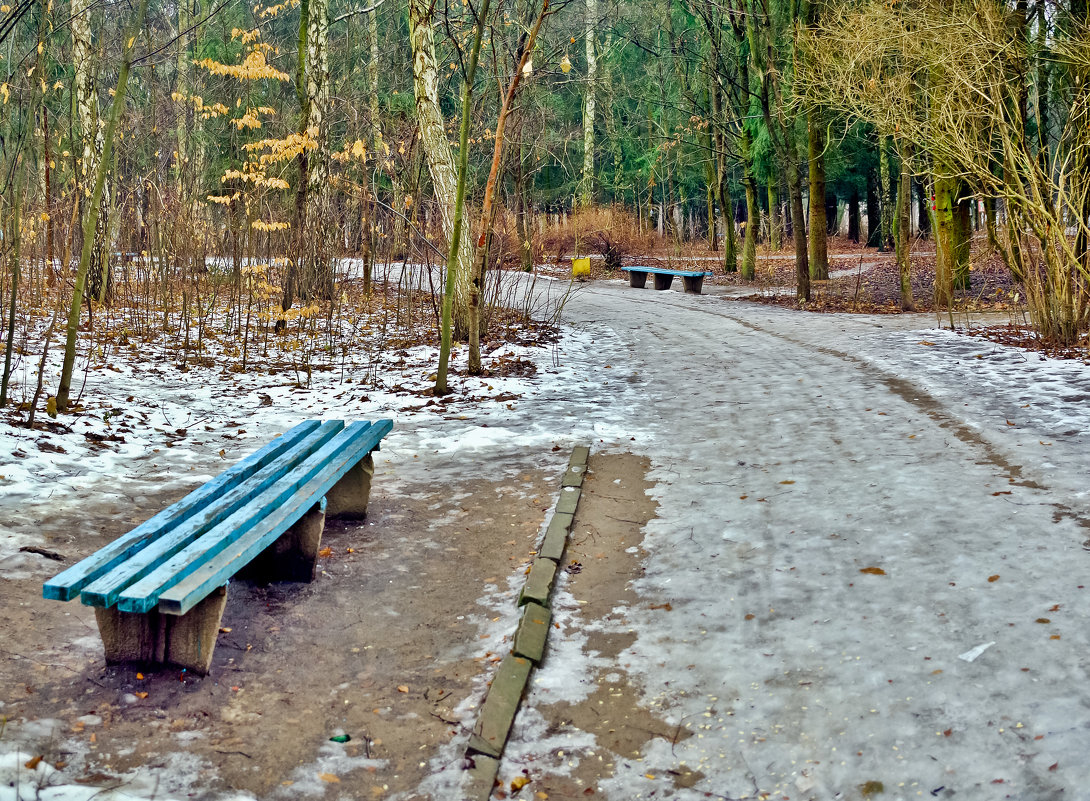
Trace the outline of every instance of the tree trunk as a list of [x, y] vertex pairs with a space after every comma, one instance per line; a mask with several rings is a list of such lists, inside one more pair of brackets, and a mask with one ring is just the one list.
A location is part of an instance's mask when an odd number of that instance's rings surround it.
[[[797, 297], [800, 302], [808, 302], [811, 296], [804, 208], [801, 186], [801, 178], [797, 160], [789, 160], [786, 166], [787, 179], [791, 201], [793, 236], [795, 249], [796, 271], [796, 287]], [[791, 144], [794, 149], [793, 140]]]
[[587, 73], [583, 119], [584, 153], [580, 191], [580, 205], [587, 207], [591, 205], [595, 188], [594, 166], [595, 162], [595, 140], [594, 123], [595, 117], [597, 65], [595, 46], [595, 34], [598, 22], [597, 17], [597, 0], [586, 0], [586, 12], [584, 26], [585, 51], [587, 66]]
[[783, 243], [783, 223], [778, 193], [778, 180], [776, 175], [774, 162], [769, 164], [769, 174], [766, 189], [769, 212], [770, 247], [773, 251], [779, 251]]
[[743, 255], [741, 275], [744, 280], [751, 280], [755, 277], [756, 259], [756, 239], [759, 228], [760, 212], [752, 154], [752, 138], [748, 128], [743, 126], [740, 140], [742, 161], [744, 172], [743, 182], [745, 193], [747, 218], [745, 223], [743, 245]]
[[907, 160], [902, 158], [894, 223], [897, 264], [898, 262], [901, 303], [902, 310], [911, 312], [915, 310], [911, 281], [909, 250], [910, 244], [909, 240], [911, 189], [911, 176], [907, 164]]
[[894, 205], [891, 201], [893, 196], [889, 190], [892, 179], [892, 172], [887, 138], [883, 136], [879, 140], [879, 150], [880, 216], [881, 238], [878, 252], [886, 252], [892, 248], [893, 242], [893, 228]]
[[828, 280], [828, 263], [827, 244], [828, 222], [825, 205], [825, 190], [824, 141], [821, 118], [816, 111], [810, 111], [807, 120], [809, 172], [809, 276], [816, 280]]
[[857, 244], [859, 243], [861, 230], [860, 207], [860, 194], [858, 188], [853, 188], [848, 203], [848, 236], [849, 240]]
[[827, 224], [827, 236], [834, 237], [838, 235], [840, 227], [839, 204], [839, 200], [835, 193], [827, 191], [825, 197], [825, 208]]
[[[81, 208], [81, 219], [86, 219], [90, 213], [88, 204], [103, 151], [103, 131], [100, 123], [95, 82], [96, 66], [93, 62], [91, 12], [94, 5], [93, 0], [73, 0], [71, 5], [72, 17], [69, 25], [72, 38], [72, 59], [75, 70], [72, 97], [74, 119], [77, 123], [82, 154], [77, 171], [78, 201]], [[102, 207], [95, 213], [99, 223], [91, 233], [93, 240], [88, 280], [91, 296], [97, 298], [106, 291], [105, 272], [108, 260], [106, 236], [108, 221], [106, 211], [109, 207], [110, 187], [108, 181], [104, 186], [100, 201]]]
[[83, 244], [68, 317], [66, 344], [57, 396], [57, 410], [62, 411], [67, 409], [73, 372], [80, 314], [94, 243], [94, 235], [98, 225], [107, 167], [112, 153], [113, 141], [126, 93], [136, 35], [142, 28], [147, 7], [148, 0], [139, 0], [137, 12], [132, 24], [124, 34], [122, 63], [103, 138], [103, 148], [94, 177], [94, 185], [83, 227]]
[[[433, 185], [443, 231], [448, 243], [452, 241], [458, 181], [458, 174], [445, 130], [445, 124], [439, 101], [439, 80], [431, 18], [433, 6], [428, 0], [409, 0], [410, 41], [413, 55], [413, 79], [420, 138]], [[459, 237], [456, 268], [453, 274], [453, 298], [454, 316], [457, 327], [466, 331], [466, 317], [469, 277], [472, 267], [472, 243], [469, 237]]]
[[[506, 123], [523, 74], [548, 8], [548, 0], [543, 0], [541, 12], [517, 57], [515, 68], [498, 113], [494, 139], [493, 156], [482, 202], [480, 221], [478, 227], [473, 271], [471, 276], [469, 300], [469, 343], [468, 372], [472, 375], [480, 375], [482, 371], [479, 342], [480, 332], [480, 306], [490, 239], [494, 223], [494, 200], [503, 152]], [[480, 27], [484, 25], [484, 12], [482, 12]], [[469, 114], [468, 99], [464, 113]], [[467, 87], [467, 99], [470, 91]], [[487, 11], [487, 3], [483, 6]]]
[[867, 230], [867, 247], [877, 248], [881, 251], [882, 240], [881, 231], [881, 216], [879, 198], [873, 170], [869, 170], [867, 174], [866, 198]]
[[950, 308], [953, 297], [955, 256], [954, 247], [954, 180], [937, 174], [934, 178], [935, 203], [934, 216], [934, 231], [936, 248], [935, 309]]
[[[459, 141], [459, 158], [455, 180], [454, 208], [452, 212], [452, 233], [449, 241], [441, 316], [440, 349], [434, 394], [438, 396], [448, 394], [447, 378], [450, 354], [452, 349], [452, 324], [456, 277], [463, 238], [461, 232], [463, 222], [468, 154], [470, 118], [474, 81], [481, 45], [483, 30], [490, 4], [489, 0], [483, 0], [479, 12], [479, 20], [475, 28], [474, 39], [467, 66], [463, 90], [462, 114]], [[410, 0], [410, 27], [418, 31], [426, 25], [426, 17], [420, 16], [414, 23], [412, 19], [414, 0]], [[428, 48], [426, 44], [421, 50], [414, 49], [414, 78], [418, 73], [415, 62], [420, 60], [420, 52]], [[418, 96], [418, 110], [421, 103]]]
[[931, 205], [926, 186], [921, 181], [915, 182], [917, 197], [918, 234], [922, 238], [929, 238], [931, 231]]
[[969, 290], [970, 286], [970, 257], [972, 230], [971, 217], [971, 209], [974, 199], [968, 195], [968, 187], [962, 182], [956, 182], [953, 231], [954, 237], [953, 245], [954, 249], [954, 281], [955, 289]]

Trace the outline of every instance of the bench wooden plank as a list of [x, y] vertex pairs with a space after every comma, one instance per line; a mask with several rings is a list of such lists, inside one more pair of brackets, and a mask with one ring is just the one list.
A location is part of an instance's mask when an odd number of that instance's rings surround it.
[[222, 586], [244, 566], [273, 542], [315, 504], [357, 463], [376, 447], [393, 426], [391, 419], [376, 420], [369, 428], [365, 422], [352, 423], [310, 459], [321, 468], [311, 473], [304, 483], [298, 483], [290, 498], [269, 514], [263, 517], [240, 536], [232, 536], [225, 531], [216, 543], [212, 532], [194, 545], [214, 554], [211, 558], [192, 565], [192, 569], [178, 581], [164, 575], [165, 588], [157, 593], [160, 613], [183, 615], [215, 589]]
[[621, 268], [622, 271], [629, 272], [646, 273], [687, 277], [696, 277], [711, 276], [715, 273], [708, 271], [679, 270], [647, 266], [631, 266]]
[[235, 519], [237, 513], [282, 477], [314, 453], [344, 427], [343, 421], [326, 421], [290, 449], [212, 503], [174, 526], [174, 528], [129, 557], [126, 561], [88, 585], [81, 591], [81, 602], [87, 605], [106, 607], [112, 606], [126, 588], [142, 579], [203, 534], [224, 521]]
[[204, 508], [292, 448], [318, 428], [321, 423], [317, 420], [307, 420], [296, 426], [118, 539], [43, 584], [43, 598], [67, 601], [77, 596], [82, 589], [176, 526], [181, 521]]

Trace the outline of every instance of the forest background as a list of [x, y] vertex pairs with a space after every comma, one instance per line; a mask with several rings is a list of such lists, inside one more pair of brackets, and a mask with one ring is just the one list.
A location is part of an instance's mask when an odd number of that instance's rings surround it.
[[[452, 341], [467, 342], [467, 372], [481, 372], [480, 345], [511, 317], [532, 318], [533, 304], [504, 293], [501, 269], [533, 272], [540, 264], [596, 251], [612, 271], [631, 253], [716, 254], [717, 272], [755, 279], [758, 246], [793, 249], [796, 302], [806, 307], [813, 282], [828, 279], [828, 237], [837, 233], [897, 255], [901, 309], [913, 310], [911, 239], [930, 236], [935, 242], [933, 307], [951, 309], [983, 252], [1002, 260], [1040, 340], [1081, 347], [1090, 323], [1090, 97], [1090, 41], [1086, 2], [963, 0], [627, 0], [477, 0], [291, 0], [277, 5], [159, 0], [18, 0], [0, 5], [0, 195], [4, 362], [0, 401], [31, 426], [40, 410], [54, 416], [69, 409], [76, 359], [141, 340], [163, 339], [180, 361], [242, 371], [272, 360], [308, 376], [379, 330], [383, 347], [401, 345], [416, 321], [440, 347], [434, 392], [444, 395]], [[383, 286], [375, 271], [393, 263], [425, 265], [423, 283]], [[50, 345], [64, 350], [60, 373], [48, 366]]]

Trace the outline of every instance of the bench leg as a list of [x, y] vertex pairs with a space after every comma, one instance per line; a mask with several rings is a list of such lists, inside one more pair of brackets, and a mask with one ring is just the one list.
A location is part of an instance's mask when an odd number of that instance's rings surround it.
[[238, 574], [239, 578], [250, 580], [262, 585], [276, 582], [310, 582], [314, 579], [317, 557], [321, 542], [327, 510], [326, 500], [324, 498], [307, 512], [289, 529], [256, 557]]
[[688, 276], [683, 277], [684, 287], [684, 291], [687, 293], [698, 294], [702, 293], [703, 276]]
[[326, 514], [331, 517], [340, 517], [352, 519], [363, 519], [366, 515], [374, 468], [373, 455], [369, 453], [336, 483], [327, 495], [328, 508]]
[[107, 664], [136, 663], [179, 666], [199, 675], [206, 675], [209, 671], [226, 601], [226, 587], [221, 587], [213, 592], [183, 616], [160, 614], [156, 609], [146, 614], [122, 612], [114, 608], [95, 608], [96, 619], [104, 645]]
[[657, 273], [653, 276], [655, 280], [654, 285], [655, 290], [666, 290], [671, 287], [674, 276], [669, 274], [663, 274]]
[[637, 288], [644, 288], [646, 283], [647, 273], [641, 271], [629, 270], [630, 287]]

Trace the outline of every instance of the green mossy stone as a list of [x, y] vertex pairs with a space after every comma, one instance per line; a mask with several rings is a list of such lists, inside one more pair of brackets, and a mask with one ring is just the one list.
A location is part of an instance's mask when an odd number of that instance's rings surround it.
[[569, 466], [585, 466], [588, 460], [590, 448], [586, 446], [578, 446], [573, 449], [573, 452], [569, 462]]

